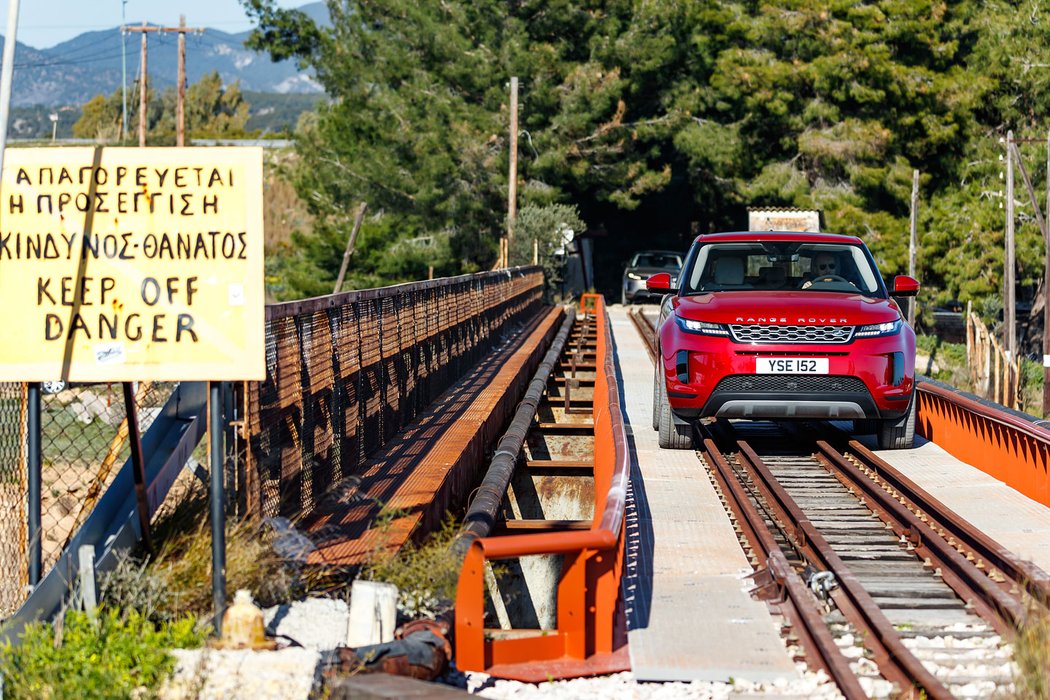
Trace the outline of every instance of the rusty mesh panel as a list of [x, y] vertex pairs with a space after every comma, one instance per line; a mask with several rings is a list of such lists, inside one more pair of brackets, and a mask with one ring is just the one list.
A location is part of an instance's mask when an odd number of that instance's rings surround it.
[[362, 457], [371, 454], [382, 442], [382, 406], [385, 401], [385, 386], [381, 374], [381, 325], [378, 311], [379, 300], [371, 299], [358, 304], [359, 361], [362, 367], [359, 383], [360, 414], [362, 449]]
[[335, 344], [334, 369], [336, 384], [334, 391], [333, 424], [335, 443], [338, 449], [340, 477], [350, 474], [360, 463], [362, 458], [361, 429], [361, 414], [359, 408], [361, 369], [357, 313], [354, 305], [346, 304], [333, 310], [333, 339]]
[[[301, 501], [301, 439], [302, 411], [301, 368], [299, 346], [299, 326], [297, 317], [285, 317], [267, 324], [266, 333], [267, 357], [267, 376], [258, 391], [259, 431], [249, 435], [249, 448], [253, 455], [252, 463], [258, 472], [256, 491], [257, 504], [271, 514], [293, 514], [297, 512]], [[249, 411], [254, 411], [251, 401]]]
[[245, 477], [237, 487], [246, 491], [239, 499], [256, 516], [282, 515], [291, 519], [309, 510], [330, 486], [359, 469], [365, 460], [426, 409], [430, 402], [455, 382], [502, 338], [507, 328], [533, 315], [541, 303], [543, 277], [536, 267], [342, 294], [268, 307], [266, 329], [267, 379], [248, 386], [248, 457]]

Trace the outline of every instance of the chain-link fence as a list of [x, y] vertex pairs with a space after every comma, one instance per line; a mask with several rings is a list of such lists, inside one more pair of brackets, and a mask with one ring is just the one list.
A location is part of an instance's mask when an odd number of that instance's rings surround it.
[[295, 517], [309, 510], [329, 487], [346, 477], [420, 413], [499, 341], [505, 329], [532, 316], [542, 303], [543, 277], [537, 266], [351, 293], [266, 307], [267, 379], [262, 383], [249, 383], [247, 419], [248, 453], [240, 483], [242, 504], [251, 515]]
[[[51, 568], [70, 539], [130, 454], [125, 407], [121, 384], [101, 384], [47, 385], [41, 397], [41, 562], [43, 575]], [[0, 508], [0, 618], [10, 615], [24, 600], [28, 581], [27, 474], [27, 384], [2, 383], [0, 392]], [[145, 433], [176, 385], [144, 382], [137, 385], [136, 393], [140, 430]]]
[[26, 582], [27, 566], [25, 554], [26, 523], [26, 471], [24, 467], [26, 417], [24, 384], [3, 382], [0, 386], [0, 573], [0, 617], [6, 617], [20, 604], [24, 596], [23, 591]]

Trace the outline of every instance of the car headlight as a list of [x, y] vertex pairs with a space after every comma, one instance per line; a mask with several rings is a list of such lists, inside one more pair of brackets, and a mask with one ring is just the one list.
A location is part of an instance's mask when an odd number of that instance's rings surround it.
[[723, 324], [686, 319], [680, 318], [676, 314], [675, 319], [681, 329], [687, 332], [698, 334], [716, 336], [729, 336], [729, 329]]
[[861, 338], [874, 337], [878, 337], [894, 335], [900, 332], [902, 325], [902, 321], [898, 319], [894, 321], [868, 325], [858, 326], [855, 333], [855, 337]]
[[645, 279], [644, 277], [636, 273], [632, 272], [628, 272], [627, 275], [628, 278], [634, 280], [640, 280]]

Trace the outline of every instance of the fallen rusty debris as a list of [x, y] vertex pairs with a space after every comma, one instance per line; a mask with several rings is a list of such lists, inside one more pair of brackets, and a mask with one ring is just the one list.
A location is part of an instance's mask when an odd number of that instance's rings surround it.
[[407, 623], [395, 630], [395, 641], [354, 648], [342, 647], [335, 650], [336, 662], [325, 671], [325, 676], [330, 680], [342, 675], [362, 673], [383, 673], [430, 681], [446, 673], [452, 652], [448, 637], [450, 625], [447, 621], [423, 619]]

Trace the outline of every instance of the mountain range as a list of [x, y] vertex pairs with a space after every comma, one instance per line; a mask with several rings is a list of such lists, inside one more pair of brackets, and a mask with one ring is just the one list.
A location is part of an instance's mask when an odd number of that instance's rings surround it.
[[[86, 32], [50, 48], [36, 49], [17, 42], [11, 104], [15, 106], [43, 105], [47, 106], [80, 105], [98, 94], [111, 94], [122, 86], [122, 57], [126, 41], [127, 85], [130, 94], [139, 75], [141, 33], [121, 35], [120, 26], [107, 30]], [[232, 34], [205, 27], [201, 34], [188, 34], [186, 41], [186, 66], [188, 83], [193, 83], [212, 71], [218, 71], [225, 84], [239, 81], [242, 90], [271, 93], [321, 93], [321, 87], [308, 72], [301, 72], [293, 60], [274, 62], [267, 55], [244, 48], [249, 31]], [[151, 86], [160, 89], [175, 85], [177, 78], [177, 35], [165, 33], [148, 33], [147, 67]], [[320, 23], [327, 24], [328, 14], [325, 2], [315, 2], [298, 8]]]

